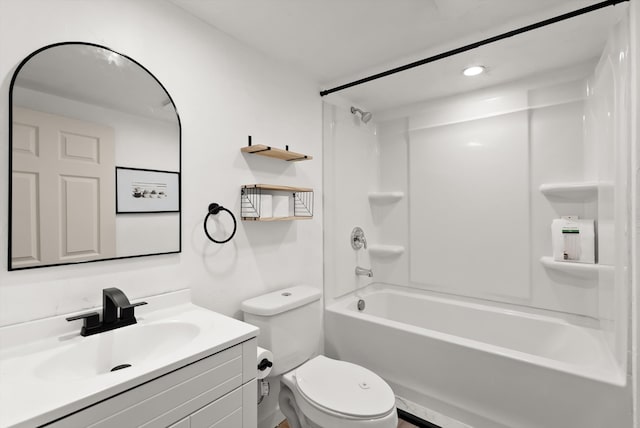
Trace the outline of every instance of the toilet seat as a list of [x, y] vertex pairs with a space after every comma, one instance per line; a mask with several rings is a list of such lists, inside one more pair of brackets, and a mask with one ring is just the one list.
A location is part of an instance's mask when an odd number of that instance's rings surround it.
[[382, 417], [389, 414], [395, 407], [395, 395], [387, 383], [375, 373], [363, 367], [347, 362], [335, 360], [323, 356], [319, 356], [310, 360], [295, 370], [292, 376], [297, 390], [310, 404], [331, 414], [341, 415], [351, 419], [373, 419]]

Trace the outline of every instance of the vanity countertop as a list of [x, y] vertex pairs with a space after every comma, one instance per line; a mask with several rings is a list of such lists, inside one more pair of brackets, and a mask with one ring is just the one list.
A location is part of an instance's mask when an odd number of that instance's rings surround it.
[[[257, 327], [192, 304], [188, 289], [145, 298], [149, 304], [136, 309], [137, 324], [87, 337], [80, 336], [81, 321], [67, 322], [64, 318], [70, 314], [0, 328], [0, 427], [20, 427], [35, 426], [50, 422], [213, 354], [257, 336], [259, 331]], [[110, 364], [131, 363], [131, 367], [111, 372]]]

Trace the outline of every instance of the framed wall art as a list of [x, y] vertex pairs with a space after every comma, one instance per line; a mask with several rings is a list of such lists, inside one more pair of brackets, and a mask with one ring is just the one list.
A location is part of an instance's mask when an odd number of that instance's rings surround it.
[[116, 214], [131, 213], [155, 213], [180, 212], [180, 173], [176, 172], [144, 169], [120, 167], [116, 167]]

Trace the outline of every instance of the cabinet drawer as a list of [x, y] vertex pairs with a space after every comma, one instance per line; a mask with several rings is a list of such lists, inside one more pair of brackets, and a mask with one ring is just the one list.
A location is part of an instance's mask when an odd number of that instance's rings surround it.
[[238, 345], [172, 372], [71, 415], [49, 426], [56, 428], [75, 428], [80, 426], [96, 428], [157, 427], [166, 427], [190, 414], [205, 405], [242, 385], [242, 346]]
[[[208, 428], [212, 427], [221, 428], [237, 428], [242, 426], [242, 388], [239, 388], [234, 391], [221, 398], [215, 402], [206, 406], [192, 415], [190, 419], [191, 428]], [[238, 420], [238, 423], [232, 423]]]

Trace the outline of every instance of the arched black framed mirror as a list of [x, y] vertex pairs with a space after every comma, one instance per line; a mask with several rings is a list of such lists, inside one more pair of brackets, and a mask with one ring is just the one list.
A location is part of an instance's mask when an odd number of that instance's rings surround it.
[[133, 59], [100, 45], [81, 42], [66, 42], [46, 46], [30, 54], [19, 64], [11, 80], [9, 98], [9, 233], [8, 270], [14, 270], [181, 252], [181, 123], [171, 96], [152, 73]]

